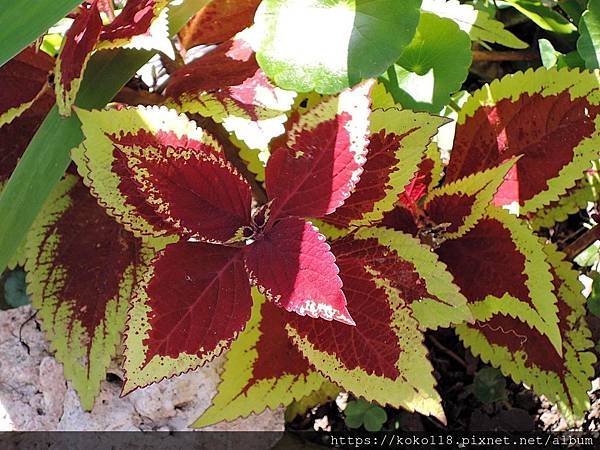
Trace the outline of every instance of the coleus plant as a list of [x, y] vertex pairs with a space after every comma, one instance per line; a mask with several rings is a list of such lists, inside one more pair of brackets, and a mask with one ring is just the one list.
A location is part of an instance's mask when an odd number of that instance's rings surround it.
[[[454, 148], [445, 174], [433, 139], [445, 119], [398, 108], [379, 84], [369, 96], [370, 81], [307, 108], [296, 106], [285, 128], [266, 150], [265, 195], [256, 195], [217, 139], [184, 116], [164, 107], [115, 107], [102, 111], [77, 110], [86, 142], [72, 153], [80, 175], [70, 173], [60, 182], [27, 238], [29, 289], [55, 349], [86, 408], [90, 408], [125, 325], [125, 393], [200, 366], [228, 348], [222, 381], [212, 406], [194, 425], [202, 426], [300, 400], [319, 389], [332, 390], [332, 383], [363, 398], [445, 418], [423, 340], [423, 331], [452, 325], [475, 354], [554, 400], [570, 419], [581, 415], [587, 406], [586, 390], [594, 361], [576, 276], [560, 252], [538, 240], [526, 223], [579, 184], [597, 153], [597, 74], [572, 71], [541, 70], [507, 77], [474, 93], [460, 111]], [[278, 88], [260, 68], [250, 44], [241, 36], [226, 30], [228, 40], [210, 54], [174, 72], [166, 91], [166, 104], [181, 111], [205, 115], [225, 125], [240, 119], [262, 131], [262, 120], [286, 121], [295, 93]], [[64, 41], [56, 71], [58, 102], [64, 115], [69, 113], [90, 52], [131, 43], [136, 36], [149, 35], [167, 2], [130, 0], [116, 19], [96, 0], [81, 9]], [[11, 63], [24, 63], [33, 76], [31, 87], [3, 104], [3, 132], [45, 101], [49, 109], [54, 100], [45, 79], [53, 61], [29, 50]], [[300, 82], [288, 60], [265, 66], [268, 75], [295, 85]], [[283, 33], [264, 14], [286, 14], [279, 1], [269, 1], [258, 11], [271, 34]], [[287, 41], [263, 43], [258, 60], [263, 59]], [[4, 177], [8, 177], [24, 146], [10, 153]], [[339, 76], [318, 89], [328, 93], [332, 84], [348, 84], [348, 77]], [[406, 16], [407, 28], [415, 29], [417, 14]], [[318, 10], [319, 1], [294, 6]], [[384, 56], [389, 65], [403, 48]], [[98, 11], [103, 10], [110, 22], [103, 26]], [[82, 284], [81, 264], [90, 280]], [[239, 141], [248, 137], [232, 127]], [[337, 10], [349, 7], [331, 2]]]

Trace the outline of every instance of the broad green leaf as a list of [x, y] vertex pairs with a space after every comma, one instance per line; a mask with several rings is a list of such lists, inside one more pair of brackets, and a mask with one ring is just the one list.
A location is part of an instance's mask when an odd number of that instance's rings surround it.
[[[50, 112], [31, 142], [0, 196], [0, 237], [0, 270], [5, 268], [19, 246], [53, 188], [63, 175], [71, 160], [69, 152], [82, 142], [83, 136], [80, 130], [80, 123], [77, 117], [61, 118], [55, 106]], [[90, 109], [103, 107], [152, 55], [152, 52], [126, 50], [98, 52], [91, 58], [81, 85], [76, 104], [82, 108]], [[171, 34], [177, 31], [193, 13], [206, 4], [208, 0], [188, 0], [176, 8], [171, 9]]]
[[418, 22], [421, 0], [403, 0], [400, 6], [397, 0], [264, 0], [257, 11], [255, 18], [255, 31], [260, 42], [256, 44], [257, 60], [264, 71], [280, 87], [300, 92], [315, 91], [325, 94], [336, 93], [365, 79], [379, 76], [396, 60], [413, 37]]
[[362, 426], [369, 432], [375, 432], [380, 431], [383, 425], [387, 420], [387, 415], [385, 410], [376, 404], [372, 404], [361, 399], [349, 402], [344, 412], [346, 425], [350, 428], [358, 428]]
[[396, 101], [406, 108], [438, 113], [449, 100], [451, 94], [459, 90], [468, 74], [468, 70], [472, 60], [470, 38], [454, 21], [428, 13], [422, 13], [415, 36], [411, 42], [406, 48], [394, 66], [389, 69], [385, 77], [384, 83]]
[[483, 403], [491, 403], [507, 399], [506, 380], [498, 369], [491, 367], [484, 367], [475, 374], [473, 386], [473, 392], [476, 398]]
[[450, 19], [456, 22], [461, 29], [467, 33], [473, 41], [480, 41], [500, 44], [507, 47], [514, 48], [526, 48], [528, 45], [513, 34], [504, 28], [503, 23], [491, 17], [487, 12], [479, 10], [468, 4], [462, 4], [457, 0], [424, 0], [422, 6], [422, 10], [433, 13], [438, 16]]
[[584, 59], [586, 68], [591, 69], [596, 69], [600, 67], [600, 0], [589, 0], [588, 4], [588, 8], [583, 14], [579, 23], [579, 28], [580, 36], [577, 42], [577, 49], [582, 58]]
[[593, 267], [600, 259], [600, 240], [598, 240], [584, 250], [578, 255], [574, 258], [574, 262], [581, 267]]
[[28, 0], [21, 0], [17, 1], [4, 1], [0, 9], [0, 67], [20, 51], [40, 36], [66, 14], [80, 4], [82, 0], [54, 0], [50, 1]]
[[552, 44], [549, 40], [545, 39], [539, 39], [538, 44], [540, 55], [542, 62], [543, 66], [547, 69], [554, 67], [558, 61], [558, 57], [563, 54], [555, 50]]
[[29, 304], [30, 300], [26, 290], [26, 273], [21, 269], [17, 269], [8, 274], [4, 283], [4, 298], [6, 302], [10, 307], [15, 308]]
[[563, 34], [569, 34], [576, 31], [576, 27], [565, 18], [557, 12], [546, 6], [539, 0], [504, 0], [535, 23], [541, 28], [545, 30]]

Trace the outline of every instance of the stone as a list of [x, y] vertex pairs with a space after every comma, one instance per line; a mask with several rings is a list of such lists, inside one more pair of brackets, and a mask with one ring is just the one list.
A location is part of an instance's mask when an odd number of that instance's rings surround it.
[[[187, 430], [189, 425], [210, 405], [217, 388], [223, 358], [218, 358], [206, 366], [171, 379], [137, 390], [122, 398], [120, 394], [122, 383], [118, 375], [111, 375], [101, 383], [101, 390], [90, 413], [83, 410], [76, 393], [64, 377], [62, 366], [53, 356], [30, 306], [0, 312], [0, 418], [0, 431], [105, 430], [153, 430], [170, 431]], [[225, 431], [234, 430], [284, 431], [283, 408], [272, 411], [268, 410], [230, 423], [220, 423], [205, 429]]]

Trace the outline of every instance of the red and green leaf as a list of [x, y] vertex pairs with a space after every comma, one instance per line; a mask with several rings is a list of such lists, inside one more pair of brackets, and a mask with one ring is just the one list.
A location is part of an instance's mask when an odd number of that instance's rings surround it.
[[459, 336], [466, 346], [475, 354], [499, 369], [506, 375], [533, 388], [538, 394], [542, 394], [555, 403], [570, 424], [583, 416], [590, 406], [587, 392], [591, 387], [590, 379], [593, 377], [596, 358], [592, 352], [594, 344], [585, 319], [585, 299], [581, 293], [582, 288], [575, 273], [563, 254], [550, 245], [546, 245], [547, 260], [550, 264], [554, 295], [558, 298], [559, 329], [563, 344], [563, 354], [557, 353], [548, 337], [519, 318], [500, 313], [489, 315], [476, 313], [477, 320], [474, 324], [457, 326]]
[[372, 111], [370, 118], [370, 133], [367, 157], [360, 179], [349, 198], [333, 213], [323, 218], [324, 222], [342, 229], [365, 225], [379, 221], [385, 213], [394, 208], [398, 198], [417, 171], [426, 149], [437, 132], [439, 127], [446, 121], [442, 118], [424, 113], [416, 113], [409, 110], [399, 110], [395, 108], [383, 109]]
[[55, 89], [58, 109], [61, 115], [70, 116], [71, 108], [74, 103], [86, 65], [98, 41], [102, 27], [102, 22], [97, 1], [93, 1], [89, 7], [82, 5], [73, 23], [65, 35], [55, 69]]
[[139, 236], [155, 236], [174, 234], [210, 242], [231, 242], [245, 239], [244, 231], [250, 223], [251, 192], [247, 181], [226, 161], [220, 144], [184, 116], [167, 109], [138, 107], [115, 110], [89, 112], [78, 110], [86, 139], [81, 147], [73, 152], [73, 157], [92, 192], [114, 217], [128, 229]]
[[188, 49], [201, 44], [219, 44], [233, 37], [239, 32], [252, 25], [254, 19], [254, 15], [261, 0], [212, 0], [195, 15], [178, 34], [182, 47]]
[[168, 104], [176, 109], [190, 113], [197, 113], [203, 116], [212, 118], [217, 122], [228, 126], [228, 122], [235, 118], [255, 121], [274, 117], [290, 109], [295, 95], [292, 91], [285, 91], [273, 85], [259, 68], [252, 49], [242, 33], [233, 38], [223, 43], [206, 55], [184, 66], [172, 73], [165, 91]]
[[57, 186], [29, 232], [27, 243], [29, 292], [57, 358], [63, 363], [66, 378], [71, 380], [85, 409], [91, 409], [111, 359], [115, 355], [125, 324], [126, 314], [134, 287], [142, 276], [149, 251], [142, 247], [142, 242], [124, 229], [110, 217], [91, 195], [78, 176], [68, 175]]
[[290, 423], [298, 416], [304, 417], [310, 410], [320, 405], [323, 405], [335, 399], [340, 394], [341, 390], [337, 385], [322, 377], [322, 384], [318, 389], [298, 400], [294, 401], [287, 406], [285, 413], [285, 418], [286, 422]]
[[169, 41], [169, 35], [167, 13], [167, 6], [170, 0], [127, 0], [125, 6], [117, 17], [113, 21], [102, 28], [97, 46], [97, 50], [120, 48], [129, 48], [150, 50], [154, 49], [164, 51], [167, 55], [173, 53], [172, 47]]
[[226, 354], [226, 360], [217, 393], [210, 407], [194, 422], [193, 427], [203, 427], [222, 421], [230, 421], [240, 417], [245, 417], [252, 413], [261, 413], [265, 408], [274, 409], [280, 406], [286, 406], [295, 400], [299, 400], [319, 388], [324, 382], [322, 376], [315, 372], [287, 336], [285, 325], [289, 314], [266, 300], [257, 290], [253, 290], [253, 299], [252, 316], [245, 329], [239, 336]]
[[471, 316], [465, 300], [454, 285], [444, 267], [431, 252], [409, 236], [387, 229], [361, 228], [353, 234], [333, 243], [333, 248], [348, 301], [348, 308], [356, 323], [355, 328], [334, 322], [325, 323], [298, 317], [291, 318], [287, 329], [297, 346], [315, 367], [343, 389], [368, 400], [444, 418], [439, 396], [435, 390], [435, 381], [423, 342], [422, 330], [470, 320]]
[[556, 223], [566, 221], [569, 215], [574, 214], [583, 209], [585, 209], [590, 202], [595, 203], [600, 202], [600, 163], [594, 160], [593, 167], [586, 171], [584, 178], [577, 181], [574, 187], [568, 189], [558, 200], [551, 202], [546, 206], [529, 215], [528, 219], [533, 229], [547, 228], [551, 227]]
[[[0, 96], [0, 128], [9, 123], [28, 109], [39, 99], [48, 93], [48, 77], [54, 66], [54, 60], [47, 54], [38, 50], [33, 46], [29, 46], [0, 68], [0, 80], [3, 86]], [[13, 139], [20, 139], [19, 135], [15, 133]], [[4, 137], [0, 142], [5, 143]]]
[[290, 126], [285, 139], [278, 140], [269, 160], [266, 170], [266, 188], [269, 199], [273, 201], [273, 217], [297, 216], [318, 218], [331, 213], [341, 206], [354, 189], [360, 178], [365, 163], [368, 146], [370, 103], [369, 93], [372, 83], [365, 82], [321, 103], [306, 113], [296, 117]]
[[[47, 79], [46, 62], [52, 63], [51, 59], [47, 60], [48, 56], [42, 56], [39, 61], [33, 50], [28, 49], [23, 52], [30, 55], [24, 58], [23, 53], [14, 59], [23, 60], [19, 62], [12, 60], [0, 68], [0, 80], [5, 81], [9, 87], [17, 84], [17, 78], [19, 70], [25, 78], [19, 83], [19, 87], [35, 97], [31, 103], [24, 100], [6, 98], [3, 106], [8, 108], [7, 113], [0, 117], [0, 123], [7, 119], [0, 127], [0, 193], [9, 179], [30, 142], [54, 104], [54, 96], [52, 90], [43, 88], [38, 93], [34, 93], [40, 87], [42, 77], [45, 84]], [[26, 257], [24, 241], [17, 250], [6, 266], [12, 269], [18, 265], [24, 265]], [[11, 108], [15, 101], [26, 101], [21, 107]], [[30, 67], [30, 63], [40, 65], [39, 70]], [[30, 76], [31, 82], [27, 81]]]
[[503, 182], [506, 175], [516, 162], [516, 157], [494, 168], [479, 172], [451, 183], [445, 184], [441, 187], [433, 190], [424, 200], [423, 211], [427, 221], [443, 228], [442, 236], [447, 239], [460, 237], [473, 227], [485, 213], [499, 187]]
[[245, 255], [246, 267], [250, 278], [268, 298], [286, 310], [304, 316], [334, 320], [351, 325], [355, 325], [346, 308], [346, 302], [334, 257], [325, 239], [314, 226], [297, 217], [290, 217], [278, 221], [264, 233], [262, 237], [246, 248]]
[[513, 74], [482, 88], [469, 98], [459, 113], [454, 146], [447, 171], [447, 181], [451, 182], [498, 165], [513, 156], [521, 156], [494, 197], [495, 205], [508, 205], [517, 204], [522, 214], [532, 212], [554, 201], [584, 175], [584, 171], [589, 168], [591, 160], [597, 158], [600, 112], [597, 74], [568, 69], [560, 70], [541, 69]]
[[136, 292], [129, 314], [125, 342], [126, 347], [124, 368], [127, 373], [123, 392], [127, 393], [135, 389], [196, 368], [211, 360], [229, 346], [246, 325], [250, 318], [252, 303], [249, 281], [244, 266], [242, 249], [196, 242], [180, 242], [170, 244], [157, 255]]
[[495, 314], [506, 314], [512, 317], [516, 317], [547, 336], [556, 351], [561, 352], [561, 336], [558, 328], [557, 301], [553, 291], [551, 273], [541, 245], [525, 224], [502, 209], [489, 207], [484, 215], [473, 228], [459, 238], [443, 241], [435, 250], [441, 260], [445, 263], [462, 293], [467, 299], [474, 316], [480, 319], [490, 317]]

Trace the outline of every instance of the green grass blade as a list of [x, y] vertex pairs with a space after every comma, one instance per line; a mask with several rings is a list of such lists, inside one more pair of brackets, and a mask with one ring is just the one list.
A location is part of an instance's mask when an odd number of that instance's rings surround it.
[[11, 1], [5, 0], [0, 8], [0, 66], [9, 60], [21, 50], [36, 39], [78, 5], [82, 0], [25, 0]]

